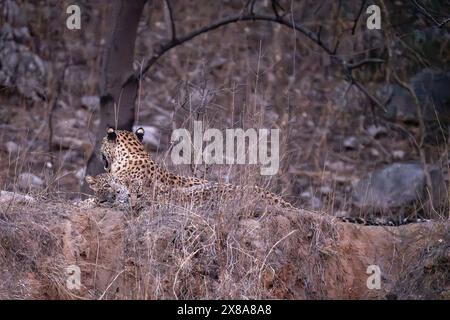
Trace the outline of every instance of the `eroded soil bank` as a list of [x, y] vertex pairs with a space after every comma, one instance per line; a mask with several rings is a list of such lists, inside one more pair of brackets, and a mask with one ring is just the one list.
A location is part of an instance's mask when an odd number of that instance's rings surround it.
[[[187, 298], [198, 299], [260, 298], [307, 299], [383, 299], [388, 298], [411, 299], [435, 298], [448, 300], [450, 291], [450, 247], [448, 222], [433, 222], [407, 225], [399, 227], [370, 227], [336, 222], [321, 215], [306, 212], [266, 211], [258, 213], [250, 209], [229, 208], [215, 212], [202, 212], [173, 207], [151, 208], [135, 216], [116, 209], [99, 207], [89, 202], [71, 204], [59, 202], [47, 202], [21, 203], [12, 201], [7, 204], [3, 203], [0, 225], [0, 298], [65, 299], [161, 299]], [[68, 290], [67, 281], [71, 272], [69, 266], [80, 267], [80, 289]], [[369, 267], [381, 270], [380, 289], [369, 289], [367, 285]]]

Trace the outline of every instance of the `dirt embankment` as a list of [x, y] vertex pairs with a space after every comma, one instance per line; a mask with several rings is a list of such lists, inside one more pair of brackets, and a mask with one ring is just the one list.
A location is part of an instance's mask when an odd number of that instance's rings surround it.
[[[0, 224], [0, 298], [73, 299], [156, 299], [191, 298], [227, 299], [232, 298], [333, 299], [436, 298], [447, 299], [450, 292], [450, 247], [448, 222], [412, 224], [400, 227], [369, 227], [339, 223], [308, 212], [264, 211], [226, 209], [213, 212], [194, 211], [186, 208], [166, 207], [150, 208], [136, 217], [116, 209], [98, 207], [88, 202], [73, 204], [50, 202], [19, 203], [14, 201], [7, 204], [3, 203]], [[381, 270], [380, 289], [368, 289], [367, 282], [370, 275], [367, 271], [372, 264]], [[74, 266], [80, 268], [80, 288], [70, 290], [67, 283]], [[371, 277], [368, 283], [377, 286], [376, 278]]]

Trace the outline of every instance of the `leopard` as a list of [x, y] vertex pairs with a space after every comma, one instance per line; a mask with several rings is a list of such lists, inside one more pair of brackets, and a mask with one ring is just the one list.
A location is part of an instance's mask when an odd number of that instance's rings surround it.
[[[253, 193], [253, 200], [263, 199], [268, 200], [266, 205], [275, 205], [277, 204], [283, 208], [294, 208], [291, 204], [285, 201], [281, 198], [257, 186], [244, 186], [228, 184], [224, 184], [213, 182], [187, 187], [180, 187], [164, 188], [160, 186], [156, 189], [145, 188], [143, 194], [136, 197], [142, 202], [140, 207], [147, 206], [152, 202], [155, 203], [170, 201], [181, 205], [192, 204], [198, 207], [213, 209], [216, 202], [228, 202], [242, 199], [242, 196], [246, 196], [246, 201], [250, 200], [248, 195]], [[87, 175], [85, 179], [89, 186], [94, 192], [94, 199], [97, 204], [102, 204], [106, 203], [110, 204], [131, 205], [130, 201], [130, 195], [126, 187], [122, 184], [113, 176], [109, 173], [103, 173], [94, 177]], [[216, 201], [209, 201], [215, 198]]]
[[167, 170], [153, 159], [143, 146], [144, 129], [140, 127], [133, 132], [125, 130], [117, 130], [112, 127], [108, 127], [105, 136], [102, 140], [100, 150], [106, 174], [96, 179], [90, 176], [86, 176], [86, 181], [100, 199], [119, 193], [123, 199], [127, 193], [133, 206], [143, 195], [152, 191], [156, 199], [170, 193], [176, 196], [184, 202], [193, 201], [195, 202], [205, 198], [231, 198], [240, 193], [254, 192], [269, 205], [275, 205], [285, 208], [294, 208], [291, 204], [277, 195], [257, 186], [241, 186], [228, 183], [222, 183], [194, 177], [178, 175]]
[[[137, 207], [140, 198], [148, 199], [157, 202], [164, 198], [172, 198], [181, 203], [199, 204], [204, 203], [207, 198], [212, 205], [219, 200], [235, 199], [237, 196], [250, 193], [256, 196], [255, 200], [262, 200], [266, 205], [291, 210], [301, 210], [279, 196], [259, 186], [245, 186], [206, 180], [195, 177], [178, 175], [169, 171], [152, 159], [150, 153], [145, 150], [143, 142], [144, 130], [141, 126], [133, 132], [125, 130], [117, 130], [112, 127], [108, 127], [101, 143], [100, 151], [106, 173], [101, 174], [94, 177], [88, 175], [85, 179], [89, 186], [94, 192], [94, 196], [97, 202], [112, 202], [117, 201], [121, 203], [129, 202], [130, 207]], [[401, 221], [387, 220], [372, 220], [360, 218], [344, 217], [335, 217], [338, 221], [369, 226], [396, 226], [409, 223], [429, 221], [425, 219], [406, 219]]]
[[89, 187], [94, 193], [94, 199], [97, 204], [110, 203], [126, 203], [127, 201], [128, 194], [127, 190], [124, 185], [120, 184], [111, 174], [107, 173], [102, 173], [94, 177], [88, 174], [85, 178], [85, 180]]

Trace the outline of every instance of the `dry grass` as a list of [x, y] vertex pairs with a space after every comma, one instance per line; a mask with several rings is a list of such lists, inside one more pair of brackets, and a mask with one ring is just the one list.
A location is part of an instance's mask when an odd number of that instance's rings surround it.
[[416, 262], [406, 268], [392, 290], [391, 295], [399, 299], [441, 299], [450, 300], [450, 230], [444, 227], [443, 237], [432, 245], [423, 249], [420, 253]]
[[[68, 299], [266, 299], [383, 298], [390, 292], [413, 290], [416, 298], [429, 297], [436, 288], [448, 293], [448, 270], [444, 261], [442, 239], [448, 248], [448, 224], [427, 224], [406, 226], [399, 228], [366, 227], [336, 223], [317, 213], [248, 207], [245, 198], [232, 204], [222, 204], [218, 210], [202, 209], [161, 204], [152, 206], [134, 216], [114, 208], [98, 207], [87, 201], [71, 204], [54, 201], [26, 204], [14, 203], [0, 221], [1, 236], [0, 257], [3, 270], [0, 291], [1, 298]], [[433, 280], [428, 287], [422, 285], [419, 278], [401, 277], [404, 269], [420, 265], [423, 250], [430, 250], [437, 244], [442, 244], [432, 257], [441, 259], [438, 268], [433, 269]], [[365, 287], [367, 266], [374, 263], [379, 264], [384, 273], [382, 290], [369, 290]], [[82, 288], [78, 290], [68, 290], [66, 286], [66, 268], [74, 264], [80, 267]], [[405, 293], [399, 298], [412, 298]]]

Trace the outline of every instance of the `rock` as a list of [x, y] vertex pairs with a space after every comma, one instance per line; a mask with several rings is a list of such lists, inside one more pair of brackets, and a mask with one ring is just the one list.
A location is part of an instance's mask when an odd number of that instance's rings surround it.
[[[437, 143], [441, 142], [448, 137], [448, 128], [450, 124], [450, 89], [450, 71], [440, 71], [427, 68], [420, 71], [410, 79], [410, 85], [419, 102], [420, 113], [425, 125], [425, 138], [428, 143]], [[386, 107], [387, 111], [386, 116], [391, 119], [406, 122], [419, 123], [416, 101], [407, 89], [396, 84], [392, 84], [382, 88], [379, 92], [385, 98], [392, 97]]]
[[300, 196], [302, 199], [310, 199], [312, 196], [310, 192], [309, 191], [305, 191], [301, 193]]
[[9, 141], [5, 143], [5, 147], [8, 153], [11, 155], [17, 154], [19, 150], [19, 146], [14, 142], [13, 141]]
[[436, 144], [447, 141], [448, 137], [450, 121], [450, 72], [444, 72], [428, 69], [424, 69], [411, 79], [411, 83], [417, 97], [420, 102], [422, 115], [425, 126], [425, 142]]
[[327, 195], [331, 194], [333, 190], [332, 191], [331, 187], [327, 186], [323, 186], [319, 188], [319, 192], [323, 195]]
[[80, 127], [86, 123], [87, 123], [90, 116], [86, 110], [80, 109], [78, 110], [77, 110], [75, 114], [77, 119], [78, 120], [76, 124], [77, 127]]
[[326, 168], [327, 168], [332, 171], [338, 172], [347, 171], [353, 172], [355, 170], [354, 165], [348, 164], [343, 163], [345, 162], [340, 161], [332, 162], [328, 160], [326, 160], [325, 163]]
[[374, 148], [370, 148], [369, 153], [370, 151], [370, 154], [374, 157], [379, 157], [380, 155], [379, 151], [378, 150]]
[[394, 150], [393, 152], [392, 150], [392, 155], [394, 159], [399, 160], [400, 160], [404, 159], [405, 153], [403, 150]]
[[343, 146], [348, 150], [354, 150], [358, 148], [359, 144], [359, 143], [356, 137], [352, 136], [347, 138], [343, 141]]
[[26, 38], [27, 31], [21, 27], [16, 31], [6, 22], [0, 30], [0, 85], [17, 90], [21, 94], [26, 97], [35, 100], [41, 100], [45, 95], [45, 91], [47, 79], [46, 69], [43, 61], [40, 57], [29, 50], [28, 46], [19, 43], [14, 37], [14, 33]]
[[337, 217], [348, 217], [350, 215], [348, 211], [342, 210], [338, 210], [340, 211], [336, 211], [334, 215]]
[[313, 209], [318, 209], [322, 207], [322, 203], [320, 199], [317, 197], [313, 195], [308, 191], [305, 191], [300, 194], [300, 196], [301, 198], [306, 201], [307, 204]]
[[428, 200], [431, 200], [435, 208], [439, 208], [447, 201], [448, 197], [447, 189], [444, 177], [441, 170], [436, 166], [429, 166], [428, 170], [431, 178], [433, 193], [430, 198], [426, 189], [426, 176], [421, 163], [394, 163], [371, 173], [362, 178], [354, 185], [352, 195], [352, 202], [359, 207], [368, 209], [377, 212], [385, 212], [414, 204], [418, 202], [424, 203]]
[[26, 15], [25, 10], [20, 7], [17, 3], [17, 1], [11, 0], [4, 2], [4, 7], [2, 11], [2, 14], [6, 21], [15, 27], [19, 28], [27, 25], [27, 21], [28, 23]]
[[410, 82], [418, 99], [421, 104], [424, 120], [425, 121], [435, 121], [439, 120], [449, 123], [450, 117], [450, 72], [445, 72], [433, 70], [428, 68], [422, 70], [413, 77]]
[[312, 209], [318, 209], [322, 208], [322, 203], [320, 199], [314, 196], [310, 199], [310, 205]]
[[371, 125], [367, 128], [367, 133], [368, 131], [369, 135], [376, 139], [377, 138], [386, 133], [386, 128], [382, 126]]
[[29, 203], [36, 202], [34, 198], [30, 196], [12, 192], [1, 190], [0, 191], [0, 204], [5, 203], [7, 203], [13, 201], [21, 203]]
[[405, 122], [412, 122], [417, 123], [417, 115], [414, 98], [410, 94], [408, 90], [404, 88], [397, 84], [393, 84], [383, 87], [380, 91], [381, 95], [385, 96], [384, 100], [385, 99], [390, 96], [391, 98], [389, 102], [386, 107], [386, 117], [390, 119]]
[[[77, 161], [78, 158], [79, 160], [80, 154], [79, 150], [74, 150], [68, 149], [68, 150], [64, 152], [62, 159], [63, 162], [66, 163], [73, 163]], [[84, 149], [83, 152], [85, 151]]]
[[28, 27], [21, 27], [13, 30], [14, 38], [17, 42], [24, 44], [30, 41], [31, 41], [31, 36]]
[[71, 150], [72, 149], [78, 149], [87, 150], [91, 147], [88, 141], [84, 141], [79, 139], [67, 136], [63, 137], [57, 136], [55, 136], [52, 141], [52, 148], [56, 150], [67, 149]]
[[159, 129], [155, 127], [151, 126], [133, 126], [133, 131], [135, 131], [139, 128], [141, 127], [145, 130], [144, 131], [143, 143], [153, 150], [157, 150], [160, 145], [161, 137], [161, 133]]
[[100, 98], [97, 96], [84, 96], [81, 98], [81, 102], [82, 106], [87, 108], [91, 111], [98, 111], [100, 107]]
[[18, 177], [18, 184], [21, 189], [25, 190], [27, 189], [40, 188], [44, 185], [44, 181], [40, 178], [32, 173], [27, 172], [25, 173], [21, 173]]

